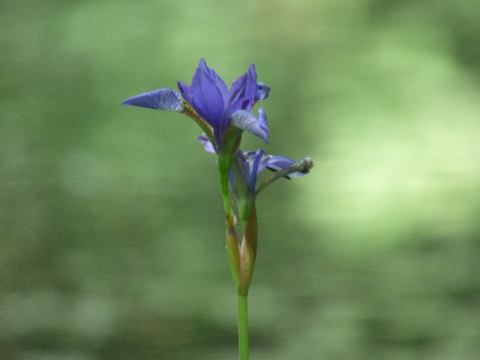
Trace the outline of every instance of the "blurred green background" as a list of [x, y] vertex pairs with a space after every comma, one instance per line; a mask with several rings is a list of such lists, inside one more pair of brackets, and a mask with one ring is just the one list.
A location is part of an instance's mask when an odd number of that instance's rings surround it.
[[317, 164], [310, 175], [292, 181], [282, 180], [266, 190], [258, 200], [260, 239], [256, 269], [250, 293], [251, 359], [417, 359], [454, 360], [480, 359], [480, 8], [477, 1], [334, 0], [180, 1], [31, 1], [3, 0], [0, 5], [0, 353], [3, 360], [61, 360], [237, 359], [236, 300], [225, 251], [223, 215], [214, 159], [195, 140], [202, 132], [193, 121], [179, 114], [119, 106], [123, 99], [142, 92], [164, 87], [175, 88], [177, 79], [189, 83], [201, 56], [229, 83], [255, 62], [260, 79], [271, 86], [270, 98], [262, 104], [269, 117], [270, 145], [245, 135], [243, 149], [264, 148], [267, 152], [297, 158], [312, 156]]

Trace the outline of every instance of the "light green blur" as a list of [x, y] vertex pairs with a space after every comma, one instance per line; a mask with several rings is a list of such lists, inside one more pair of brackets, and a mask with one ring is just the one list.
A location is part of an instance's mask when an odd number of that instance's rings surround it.
[[268, 153], [296, 158], [312, 157], [316, 163], [310, 174], [290, 181], [282, 179], [261, 193], [257, 201], [259, 236], [255, 273], [249, 293], [250, 359], [255, 360], [328, 359], [477, 360], [480, 353], [480, 10], [476, 0], [454, 2], [353, 0], [161, 1], [4, 1], [0, 5], [0, 358], [8, 360], [68, 360], [235, 359], [237, 355], [236, 293], [232, 283], [225, 247], [224, 213], [214, 156], [204, 151], [196, 139], [202, 132], [190, 118], [174, 113], [119, 106], [122, 100], [139, 93], [164, 87], [175, 88], [177, 80], [189, 83], [201, 56], [230, 84], [254, 62], [261, 80], [272, 88], [269, 99], [261, 103], [268, 115], [270, 145], [244, 133], [242, 150], [264, 149]]

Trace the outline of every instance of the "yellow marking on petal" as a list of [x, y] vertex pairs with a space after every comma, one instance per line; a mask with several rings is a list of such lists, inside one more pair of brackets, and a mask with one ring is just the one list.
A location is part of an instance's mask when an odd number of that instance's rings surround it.
[[213, 145], [216, 150], [216, 143], [214, 137], [214, 133], [213, 129], [195, 110], [185, 99], [180, 99], [180, 102], [183, 107], [182, 113], [193, 119], [201, 128], [205, 133], [210, 141]]

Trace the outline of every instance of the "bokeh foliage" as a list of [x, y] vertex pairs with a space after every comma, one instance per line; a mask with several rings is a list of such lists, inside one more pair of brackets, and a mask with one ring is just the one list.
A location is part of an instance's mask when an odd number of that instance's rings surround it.
[[262, 147], [268, 152], [299, 158], [310, 154], [317, 164], [309, 176], [276, 184], [263, 193], [258, 202], [260, 237], [258, 260], [250, 295], [252, 359], [478, 359], [480, 355], [480, 143], [480, 8], [475, 0], [457, 2], [380, 0], [141, 1], [58, 1], [26, 2], [7, 0], [0, 2], [0, 247], [0, 353], [3, 359], [41, 360], [172, 359], [236, 359], [236, 315], [235, 294], [225, 254], [223, 214], [213, 157], [195, 141], [200, 131], [190, 119], [171, 113], [119, 107], [125, 97], [162, 87], [175, 87], [177, 79], [188, 83], [201, 56], [229, 82], [255, 62], [260, 79], [272, 87], [271, 97], [263, 104], [269, 117], [271, 145], [245, 135], [244, 150]]

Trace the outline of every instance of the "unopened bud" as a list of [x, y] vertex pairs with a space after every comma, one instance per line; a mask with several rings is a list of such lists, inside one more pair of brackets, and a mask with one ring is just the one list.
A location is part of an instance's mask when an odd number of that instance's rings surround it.
[[303, 168], [299, 171], [307, 173], [314, 165], [313, 159], [311, 157], [307, 157], [302, 159], [301, 159], [299, 163], [302, 167]]

